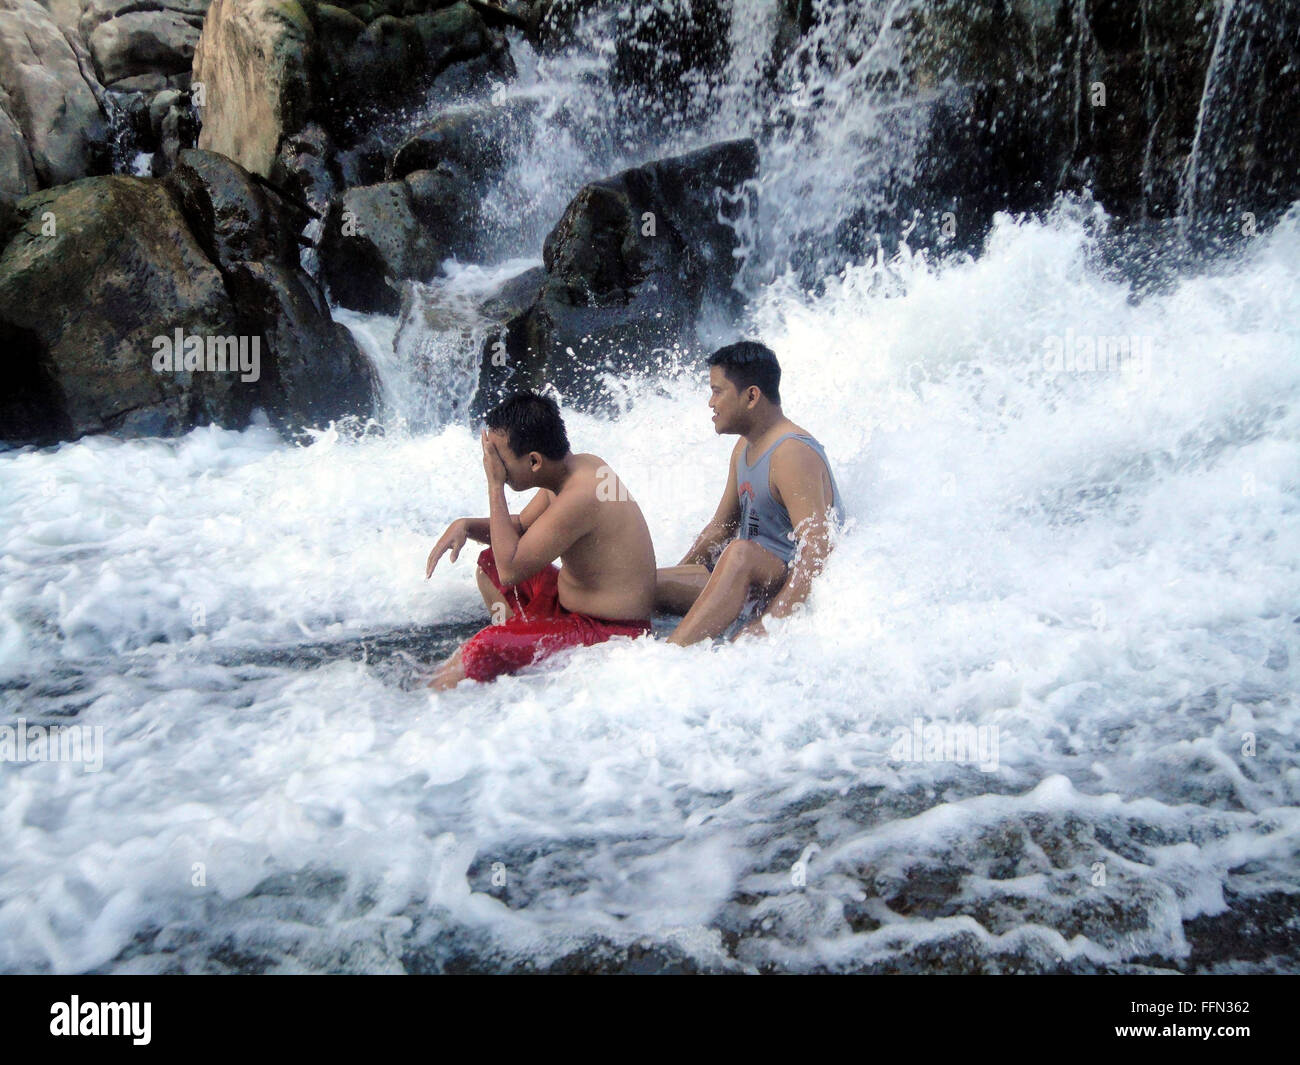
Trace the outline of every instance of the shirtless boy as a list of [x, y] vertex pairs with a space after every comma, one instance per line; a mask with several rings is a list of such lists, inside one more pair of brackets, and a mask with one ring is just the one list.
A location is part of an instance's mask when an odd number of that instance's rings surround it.
[[[452, 523], [432, 549], [427, 561], [426, 579], [446, 551], [454, 563], [468, 539], [490, 545], [478, 555], [477, 584], [494, 619], [501, 621], [481, 630], [443, 663], [430, 686], [445, 691], [467, 677], [481, 682], [518, 670], [564, 648], [599, 643], [619, 635], [634, 637], [648, 634], [655, 599], [656, 569], [652, 540], [641, 510], [606, 463], [594, 454], [573, 454], [556, 402], [530, 391], [513, 394], [487, 414], [482, 444], [490, 512], [487, 518], [462, 518]], [[520, 514], [509, 514], [504, 487], [517, 491], [539, 489]]]
[[760, 342], [744, 341], [719, 349], [710, 358], [710, 401], [716, 433], [740, 435], [731, 457], [726, 487], [716, 512], [678, 566], [658, 570], [657, 609], [685, 616], [668, 640], [682, 646], [722, 635], [740, 616], [747, 603], [756, 601], [763, 611], [735, 635], [764, 635], [763, 617], [784, 618], [808, 597], [814, 577], [820, 572], [831, 549], [833, 523], [843, 520], [843, 506], [821, 444], [783, 414], [779, 396], [780, 368], [774, 353]]

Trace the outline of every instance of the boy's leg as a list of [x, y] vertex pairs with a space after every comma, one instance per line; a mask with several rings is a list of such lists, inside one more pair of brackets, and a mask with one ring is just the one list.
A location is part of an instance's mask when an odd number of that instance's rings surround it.
[[775, 593], [786, 580], [786, 566], [775, 556], [751, 541], [734, 539], [724, 550], [708, 582], [681, 622], [670, 636], [668, 642], [683, 646], [721, 635], [738, 617], [752, 588], [758, 588], [765, 596]]
[[617, 636], [639, 637], [649, 634], [649, 624], [644, 622], [620, 623], [591, 618], [577, 614], [566, 615], [536, 620], [513, 619], [500, 625], [488, 626], [465, 643], [441, 668], [430, 686], [445, 691], [467, 677], [480, 682], [489, 681], [503, 674], [513, 673], [566, 648], [593, 645]]
[[462, 660], [462, 649], [458, 648], [441, 666], [428, 686], [436, 690], [443, 691], [453, 688], [467, 677], [466, 676]]
[[657, 569], [655, 610], [670, 613], [682, 616], [690, 610], [709, 581], [710, 573], [706, 566], [699, 564], [670, 567]]

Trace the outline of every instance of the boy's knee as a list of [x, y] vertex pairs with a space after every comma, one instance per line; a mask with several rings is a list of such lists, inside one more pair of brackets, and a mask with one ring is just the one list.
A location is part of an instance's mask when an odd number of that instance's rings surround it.
[[750, 541], [737, 539], [730, 542], [724, 549], [719, 557], [715, 570], [724, 569], [728, 572], [752, 571], [757, 560], [756, 552], [762, 550]]

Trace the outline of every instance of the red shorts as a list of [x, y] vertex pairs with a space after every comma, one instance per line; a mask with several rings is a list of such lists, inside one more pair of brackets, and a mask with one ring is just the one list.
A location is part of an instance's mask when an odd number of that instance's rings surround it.
[[490, 546], [480, 553], [478, 565], [515, 611], [515, 615], [504, 622], [484, 628], [461, 648], [461, 659], [466, 675], [477, 681], [487, 681], [503, 674], [514, 672], [567, 647], [594, 645], [616, 636], [638, 637], [651, 632], [650, 622], [631, 620], [618, 621], [596, 618], [569, 611], [560, 605], [558, 590], [559, 569], [553, 564], [518, 584], [503, 587]]

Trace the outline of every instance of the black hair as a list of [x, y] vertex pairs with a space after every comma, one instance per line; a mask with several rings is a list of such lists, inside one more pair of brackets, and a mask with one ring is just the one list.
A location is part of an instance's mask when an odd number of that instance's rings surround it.
[[730, 344], [718, 349], [709, 357], [708, 366], [722, 368], [727, 379], [740, 391], [756, 385], [765, 397], [775, 405], [780, 406], [779, 389], [781, 370], [775, 353], [761, 342], [745, 340]]
[[561, 460], [571, 451], [565, 426], [556, 403], [553, 399], [531, 391], [520, 391], [508, 396], [486, 414], [485, 421], [489, 430], [505, 430], [510, 448], [519, 457], [535, 451], [551, 460]]

